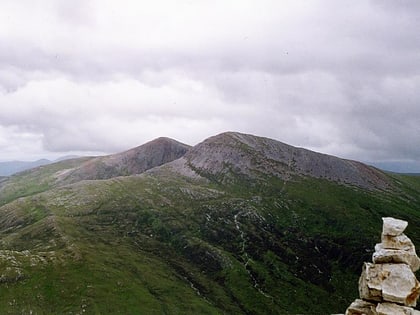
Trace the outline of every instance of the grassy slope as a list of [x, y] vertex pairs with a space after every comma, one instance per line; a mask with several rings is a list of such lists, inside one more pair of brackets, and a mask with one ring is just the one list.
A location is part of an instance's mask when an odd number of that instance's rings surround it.
[[[242, 179], [228, 185], [192, 181], [169, 173], [162, 173], [155, 178], [147, 175], [100, 181], [88, 181], [32, 195], [33, 189], [18, 192], [28, 198], [13, 201], [2, 207], [0, 262], [0, 313], [11, 314], [33, 312], [37, 314], [87, 313], [92, 314], [143, 314], [273, 314], [296, 313], [319, 314], [342, 312], [357, 295], [357, 281], [363, 260], [369, 260], [375, 243], [380, 241], [381, 217], [390, 215], [409, 220], [408, 235], [415, 244], [420, 244], [420, 221], [419, 204], [420, 178], [394, 175], [402, 190], [394, 195], [367, 192], [322, 180], [296, 179], [286, 182], [273, 177], [257, 183]], [[23, 218], [17, 225], [16, 218]]]
[[42, 166], [16, 174], [7, 178], [4, 182], [0, 182], [0, 205], [5, 204], [15, 199], [23, 196], [27, 196], [42, 192], [52, 188], [57, 184], [57, 175], [60, 171], [64, 171], [78, 166], [91, 158], [79, 158], [75, 159], [67, 160], [51, 164], [46, 166]]

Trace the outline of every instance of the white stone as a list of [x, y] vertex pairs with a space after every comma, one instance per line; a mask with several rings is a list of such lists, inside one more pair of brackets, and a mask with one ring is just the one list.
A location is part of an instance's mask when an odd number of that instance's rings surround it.
[[384, 302], [386, 303], [379, 303], [376, 308], [376, 311], [378, 315], [412, 315], [412, 313], [413, 309], [408, 307], [401, 306], [393, 303], [388, 303]]
[[417, 271], [420, 267], [420, 260], [417, 256], [415, 251], [414, 246], [409, 250], [405, 250], [389, 249], [384, 248], [382, 243], [376, 244], [375, 248], [375, 252], [373, 254], [372, 259], [375, 264], [392, 263], [403, 263], [409, 265], [413, 272]]
[[382, 235], [381, 241], [383, 248], [390, 249], [411, 250], [415, 250], [414, 244], [412, 242], [405, 234], [403, 234], [396, 236]]
[[408, 306], [415, 306], [420, 293], [420, 285], [415, 276], [408, 265], [404, 264], [379, 264], [365, 263], [363, 269], [359, 282], [359, 288], [360, 298], [370, 301], [375, 301], [379, 302], [384, 301], [399, 303]]
[[383, 230], [382, 234], [385, 235], [393, 236], [397, 236], [402, 234], [406, 228], [408, 224], [408, 222], [403, 220], [397, 219], [390, 217], [384, 217], [382, 218], [383, 222]]
[[378, 301], [378, 302], [382, 301], [382, 282], [384, 278], [382, 274], [382, 265], [374, 264], [365, 262], [363, 266], [362, 273], [359, 279], [359, 294], [360, 298], [365, 300], [372, 301]]
[[413, 273], [420, 268], [420, 259], [416, 254], [415, 246], [411, 241], [403, 232], [408, 225], [406, 221], [396, 219], [388, 217], [383, 219], [383, 225], [382, 242], [375, 245], [375, 251], [372, 257], [374, 263], [364, 263], [361, 275], [359, 279], [359, 289], [360, 299], [355, 300], [346, 311], [345, 315], [420, 315], [420, 311], [415, 310], [410, 306], [415, 306], [420, 294], [420, 284]]
[[369, 315], [377, 315], [376, 309], [376, 305], [373, 303], [365, 301], [358, 299], [356, 299], [347, 309], [345, 315], [358, 315], [362, 314]]
[[408, 265], [404, 264], [383, 264], [383, 274], [387, 276], [382, 283], [382, 295], [384, 300], [386, 301], [398, 303], [408, 306], [415, 306], [420, 293], [420, 285], [415, 276]]

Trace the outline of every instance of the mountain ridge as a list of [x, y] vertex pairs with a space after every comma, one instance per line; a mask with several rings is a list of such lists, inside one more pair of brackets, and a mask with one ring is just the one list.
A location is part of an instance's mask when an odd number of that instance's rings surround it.
[[[120, 164], [127, 160], [138, 162], [136, 153], [105, 157], [115, 168], [105, 174], [111, 178], [99, 178], [95, 168], [83, 178], [71, 177], [71, 172], [88, 163], [92, 164], [95, 158], [83, 158], [59, 162], [14, 175], [0, 183], [0, 303], [7, 313], [80, 313], [82, 304], [86, 313], [209, 314], [321, 314], [342, 312], [357, 295], [357, 280], [362, 262], [370, 255], [383, 216], [400, 217], [410, 222], [409, 231], [414, 243], [420, 243], [420, 213], [420, 178], [389, 174], [367, 167], [368, 175], [352, 182], [339, 181], [334, 178], [352, 171], [352, 177], [366, 170], [358, 164], [289, 146], [271, 139], [231, 132], [214, 136], [191, 148], [163, 139], [168, 146], [152, 143], [153, 149], [140, 151], [146, 153], [145, 169], [136, 168], [135, 174], [121, 174]], [[305, 168], [313, 159], [316, 171]], [[331, 177], [322, 176], [327, 169]], [[171, 154], [163, 154], [168, 147]]]
[[279, 141], [267, 138], [233, 132], [227, 132], [208, 138], [191, 149], [185, 156], [190, 166], [202, 172], [208, 171], [213, 175], [224, 175], [219, 173], [226, 167], [226, 163], [230, 164], [231, 170], [248, 176], [251, 170], [285, 178], [295, 175], [315, 177], [357, 186], [362, 188], [384, 190], [390, 189], [392, 184], [384, 172], [360, 162], [336, 157], [288, 145]]
[[[393, 190], [393, 184], [385, 172], [357, 161], [343, 159], [329, 155], [291, 146], [276, 140], [235, 132], [225, 132], [209, 138], [192, 147], [167, 137], [161, 137], [134, 148], [114, 154], [96, 157], [81, 157], [40, 166], [33, 169], [25, 170], [21, 175], [3, 179], [0, 183], [0, 199], [6, 197], [4, 192], [10, 182], [13, 187], [15, 179], [35, 178], [36, 174], [40, 174], [36, 182], [31, 185], [31, 191], [43, 191], [32, 186], [37, 185], [46, 189], [57, 186], [70, 184], [83, 180], [92, 180], [107, 179], [119, 176], [131, 176], [140, 174], [144, 172], [159, 172], [156, 167], [170, 167], [175, 172], [197, 178], [226, 182], [238, 176], [247, 177], [251, 180], [255, 177], [264, 176], [272, 176], [282, 178], [285, 182], [295, 177], [308, 176], [371, 190]], [[41, 177], [44, 173], [49, 173], [48, 177]]]

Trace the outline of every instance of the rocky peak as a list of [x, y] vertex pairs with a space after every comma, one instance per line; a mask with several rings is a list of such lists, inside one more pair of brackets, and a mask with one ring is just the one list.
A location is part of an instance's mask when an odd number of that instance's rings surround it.
[[420, 312], [413, 309], [420, 294], [420, 284], [413, 273], [420, 268], [420, 260], [416, 254], [414, 245], [408, 237], [403, 233], [408, 223], [405, 221], [388, 217], [383, 219], [383, 229], [381, 237], [382, 242], [375, 246], [375, 251], [373, 255], [373, 263], [366, 262], [364, 264], [361, 276], [359, 280], [359, 291], [360, 299], [356, 299], [349, 307], [346, 311], [345, 315], [359, 315], [363, 314], [370, 315], [420, 315]]
[[233, 132], [226, 132], [209, 138], [192, 148], [185, 156], [192, 168], [203, 174], [215, 175], [223, 181], [231, 172], [249, 177], [258, 176], [257, 174], [265, 174], [277, 176], [283, 178], [289, 178], [294, 175], [321, 178], [345, 184], [352, 185], [372, 190], [385, 190], [390, 188], [391, 184], [387, 176], [377, 169], [355, 161], [347, 160], [328, 155], [315, 152], [301, 148], [294, 147], [272, 139]]
[[67, 183], [83, 180], [87, 180], [106, 179], [118, 176], [123, 176], [139, 174], [144, 172], [154, 167], [159, 166], [177, 159], [183, 156], [191, 147], [170, 138], [161, 137], [135, 148], [120, 153], [91, 159], [78, 167], [66, 173], [66, 177], [62, 180]]

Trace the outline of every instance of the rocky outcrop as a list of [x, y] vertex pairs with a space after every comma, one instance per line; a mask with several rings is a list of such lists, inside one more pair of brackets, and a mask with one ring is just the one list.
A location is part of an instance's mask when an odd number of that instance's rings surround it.
[[361, 276], [359, 280], [359, 291], [360, 299], [355, 300], [346, 311], [346, 315], [360, 315], [364, 314], [369, 315], [420, 315], [420, 312], [413, 309], [416, 304], [420, 294], [420, 284], [413, 273], [420, 268], [420, 259], [417, 257], [414, 245], [408, 237], [403, 233], [408, 224], [406, 221], [390, 218], [383, 218], [383, 229], [380, 243], [375, 246], [375, 251], [372, 258], [373, 263], [366, 262], [364, 264]]

